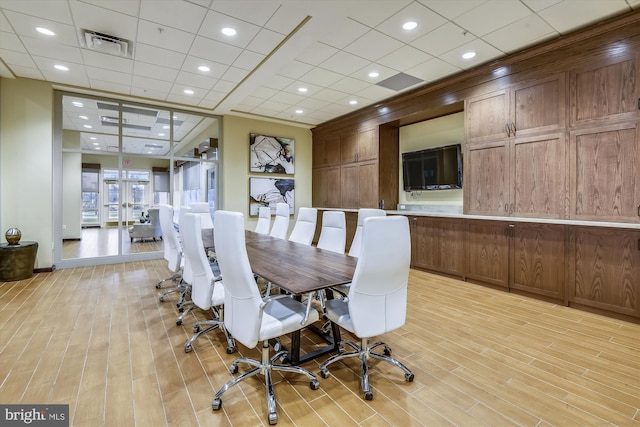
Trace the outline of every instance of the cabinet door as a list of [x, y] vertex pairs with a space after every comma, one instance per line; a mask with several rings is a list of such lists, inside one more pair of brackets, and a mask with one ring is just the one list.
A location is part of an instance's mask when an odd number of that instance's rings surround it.
[[465, 131], [467, 143], [479, 141], [493, 140], [509, 136], [506, 130], [509, 112], [509, 92], [505, 89], [500, 91], [469, 98], [465, 100]]
[[566, 218], [565, 200], [566, 192], [566, 178], [567, 172], [565, 152], [565, 133], [560, 133], [532, 137], [515, 138], [511, 145], [510, 173], [511, 177], [510, 184], [511, 193], [509, 207], [509, 215], [519, 217]]
[[334, 208], [340, 206], [341, 200], [340, 192], [341, 188], [340, 175], [340, 167], [328, 167], [326, 168], [317, 168], [313, 170], [312, 183], [312, 202], [314, 207], [330, 207]]
[[378, 181], [379, 177], [378, 168], [378, 164], [375, 160], [371, 162], [358, 162], [358, 208], [378, 208], [379, 204]]
[[413, 267], [427, 269], [435, 269], [437, 264], [435, 259], [437, 251], [435, 249], [435, 240], [433, 234], [433, 228], [429, 218], [423, 217], [411, 217], [410, 221], [411, 243], [411, 264]]
[[609, 229], [586, 227], [571, 227], [571, 237], [570, 268], [569, 281], [571, 285], [569, 292], [569, 302], [620, 313], [640, 318], [640, 231], [627, 229]]
[[507, 216], [509, 207], [509, 191], [507, 186], [509, 178], [509, 163], [507, 138], [493, 143], [465, 144], [464, 167], [463, 171], [464, 177], [463, 181], [464, 213], [468, 214], [491, 215], [498, 215]]
[[352, 163], [352, 164], [341, 167], [341, 208], [358, 208], [359, 200], [359, 182], [358, 163]]
[[590, 125], [601, 122], [637, 120], [639, 116], [638, 107], [638, 101], [640, 94], [639, 56], [637, 55], [613, 64], [608, 61], [600, 64], [590, 64], [588, 68], [572, 71], [570, 75], [571, 89], [571, 126]]
[[338, 165], [340, 162], [340, 137], [336, 134], [325, 135], [319, 136], [313, 139], [312, 148], [313, 159], [312, 162], [314, 168], [334, 165]]
[[512, 88], [511, 95], [512, 100], [510, 117], [512, 128], [517, 136], [524, 136], [528, 134], [555, 131], [565, 127], [566, 75], [562, 74], [551, 76], [545, 79], [517, 84]]
[[510, 288], [526, 291], [564, 302], [565, 292], [565, 225], [532, 224], [516, 224], [513, 228], [513, 234], [511, 242], [510, 278], [511, 278]]
[[357, 137], [358, 143], [357, 141], [358, 151], [357, 156], [357, 160], [360, 161], [374, 160], [378, 158], [378, 133], [376, 129], [370, 129], [368, 130], [359, 131]]
[[576, 131], [570, 133], [570, 219], [640, 223], [640, 139], [637, 122], [633, 122]]
[[508, 288], [509, 270], [509, 248], [508, 227], [507, 223], [499, 221], [476, 221], [472, 220], [467, 222], [466, 251], [466, 269], [465, 273], [467, 280], [480, 282], [502, 288]]
[[341, 163], [351, 163], [357, 161], [358, 148], [357, 141], [357, 134], [354, 132], [350, 132], [342, 135], [340, 137]]

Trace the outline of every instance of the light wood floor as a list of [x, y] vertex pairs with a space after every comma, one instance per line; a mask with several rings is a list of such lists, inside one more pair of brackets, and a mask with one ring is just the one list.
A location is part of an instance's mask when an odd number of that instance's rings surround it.
[[[410, 280], [407, 324], [401, 329], [384, 337], [396, 356], [414, 371], [416, 381], [407, 384], [401, 371], [374, 361], [371, 380], [376, 398], [365, 402], [359, 390], [358, 366], [353, 360], [334, 366], [328, 379], [320, 379], [320, 390], [310, 390], [306, 378], [276, 374], [280, 426], [442, 426], [447, 425], [470, 426], [586, 426], [605, 425], [640, 426], [640, 325], [629, 323], [412, 270]], [[154, 284], [168, 274], [163, 260], [59, 270], [38, 274], [26, 281], [0, 283], [0, 403], [69, 403], [72, 426], [160, 426], [164, 425], [249, 426], [267, 425], [267, 413], [261, 377], [252, 378], [224, 394], [223, 411], [211, 412], [212, 393], [232, 377], [226, 368], [236, 355], [226, 355], [223, 335], [218, 330], [195, 344], [195, 351], [186, 355], [182, 346], [191, 333], [192, 320], [176, 327], [175, 296], [160, 304]], [[303, 335], [303, 347], [313, 348], [313, 334]], [[240, 346], [239, 353], [258, 358], [258, 352]], [[319, 361], [303, 365], [317, 373]]]
[[[78, 240], [69, 240], [63, 241], [62, 250], [62, 259], [68, 259], [111, 256], [118, 255], [118, 227], [107, 227], [103, 228], [95, 227], [81, 229], [81, 238]], [[161, 239], [146, 239], [142, 240], [137, 238], [132, 243], [127, 228], [120, 229], [122, 236], [122, 254], [160, 251], [163, 250], [163, 244]]]

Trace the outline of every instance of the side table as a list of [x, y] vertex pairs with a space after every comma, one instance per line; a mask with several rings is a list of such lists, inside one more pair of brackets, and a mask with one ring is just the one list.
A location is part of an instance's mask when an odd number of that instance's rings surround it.
[[22, 241], [15, 245], [10, 245], [6, 243], [0, 244], [0, 281], [14, 281], [26, 279], [32, 276], [38, 247], [38, 243], [31, 241]]

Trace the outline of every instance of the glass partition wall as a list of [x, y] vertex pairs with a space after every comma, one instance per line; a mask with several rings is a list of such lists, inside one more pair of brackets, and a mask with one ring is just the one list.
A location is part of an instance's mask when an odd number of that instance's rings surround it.
[[139, 259], [162, 258], [164, 241], [153, 232], [154, 215], [148, 212], [159, 204], [170, 204], [177, 208], [195, 201], [208, 201], [212, 214], [216, 208], [218, 181], [218, 142], [220, 138], [221, 118], [161, 107], [137, 104], [56, 91], [56, 126], [54, 138], [57, 152], [53, 159], [61, 166], [53, 168], [57, 175], [54, 196], [58, 202], [54, 214], [54, 257], [56, 265], [63, 267], [101, 264]]

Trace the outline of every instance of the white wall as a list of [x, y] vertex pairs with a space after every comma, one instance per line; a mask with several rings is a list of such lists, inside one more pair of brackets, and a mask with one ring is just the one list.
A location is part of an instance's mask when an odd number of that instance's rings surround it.
[[37, 241], [39, 245], [35, 268], [45, 268], [53, 266], [52, 201], [52, 118], [53, 92], [50, 83], [26, 79], [12, 79], [0, 78], [0, 167], [0, 229], [3, 233], [10, 227], [18, 227], [22, 232], [22, 239], [26, 241]]
[[[434, 147], [456, 144], [464, 144], [464, 113], [460, 112], [434, 119], [401, 127], [399, 135], [400, 153], [419, 150]], [[450, 205], [457, 205], [462, 206], [463, 200], [462, 189], [403, 192], [402, 166], [400, 156], [399, 189], [400, 187], [399, 204]]]

